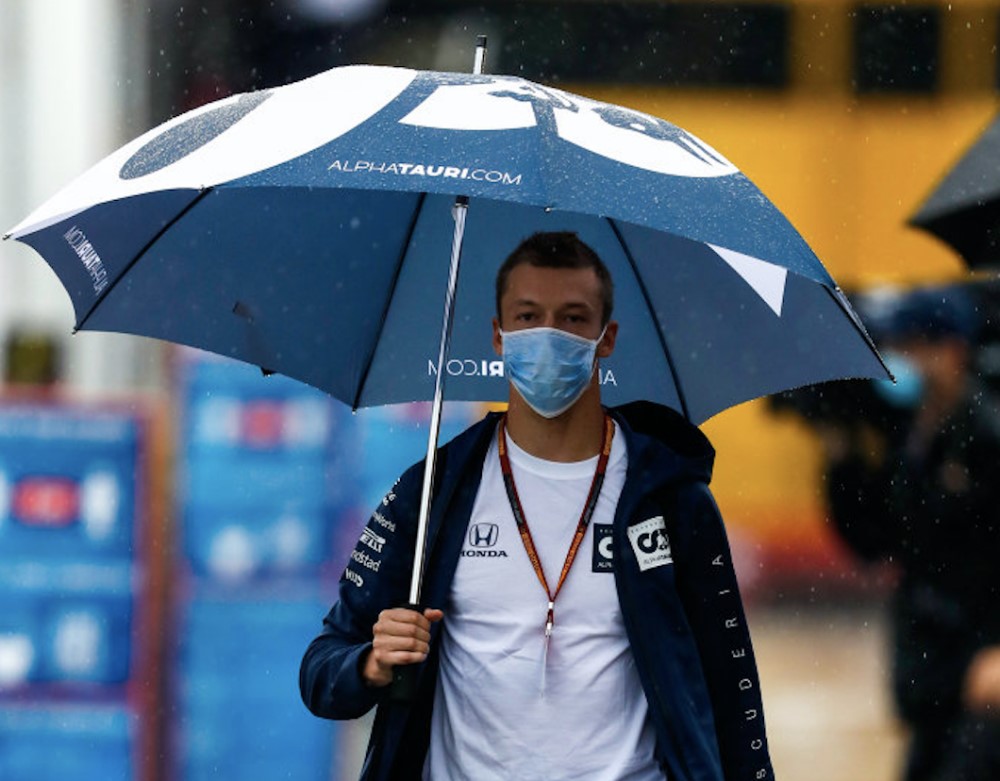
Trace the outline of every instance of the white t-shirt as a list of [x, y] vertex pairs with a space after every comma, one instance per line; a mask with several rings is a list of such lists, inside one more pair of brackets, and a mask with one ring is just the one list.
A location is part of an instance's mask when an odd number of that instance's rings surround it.
[[[664, 781], [654, 757], [655, 735], [627, 639], [611, 567], [610, 529], [626, 473], [626, 449], [620, 433], [615, 434], [604, 484], [591, 523], [555, 605], [553, 632], [546, 651], [545, 632], [548, 599], [526, 554], [504, 487], [495, 439], [484, 463], [482, 479], [445, 611], [440, 665], [424, 779], [432, 781], [508, 779], [550, 781], [557, 779]], [[540, 460], [519, 449], [508, 435], [509, 453], [516, 487], [550, 588], [554, 591], [594, 475], [598, 457], [575, 463], [557, 463]]]

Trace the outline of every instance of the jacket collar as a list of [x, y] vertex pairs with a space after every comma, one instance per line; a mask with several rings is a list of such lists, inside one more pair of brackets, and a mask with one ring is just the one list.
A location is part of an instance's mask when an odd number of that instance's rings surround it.
[[716, 452], [705, 435], [679, 413], [667, 407], [647, 401], [638, 401], [608, 410], [618, 423], [625, 436], [629, 454], [629, 465], [642, 464], [642, 471], [639, 475], [651, 490], [670, 483], [686, 481], [710, 482]]
[[[640, 401], [608, 409], [624, 435], [629, 455], [630, 472], [632, 465], [643, 465], [635, 474], [650, 490], [670, 483], [695, 480], [709, 484], [714, 463], [715, 451], [706, 436], [695, 426], [674, 410], [652, 402]], [[449, 451], [441, 478], [441, 485], [445, 492], [459, 480], [464, 466], [470, 463], [481, 464], [488, 449], [502, 413], [491, 412], [453, 440], [446, 446]]]

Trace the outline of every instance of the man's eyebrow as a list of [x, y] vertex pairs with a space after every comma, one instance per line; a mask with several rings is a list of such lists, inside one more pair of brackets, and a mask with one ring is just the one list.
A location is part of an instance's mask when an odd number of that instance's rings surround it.
[[571, 301], [565, 303], [558, 308], [558, 311], [564, 313], [574, 313], [581, 312], [590, 313], [595, 311], [594, 307], [587, 302], [583, 301]]
[[[582, 309], [590, 311], [593, 307], [587, 301], [569, 301], [560, 305], [559, 308], [562, 311], [573, 309]], [[542, 306], [537, 300], [529, 298], [515, 299], [512, 303], [515, 306]]]

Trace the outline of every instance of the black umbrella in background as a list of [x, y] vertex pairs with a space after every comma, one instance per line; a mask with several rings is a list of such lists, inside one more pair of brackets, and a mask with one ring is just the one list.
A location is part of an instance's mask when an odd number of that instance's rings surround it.
[[957, 251], [971, 269], [976, 270], [990, 267], [1000, 267], [1000, 118], [998, 116], [959, 160], [910, 219], [909, 224], [927, 231]]

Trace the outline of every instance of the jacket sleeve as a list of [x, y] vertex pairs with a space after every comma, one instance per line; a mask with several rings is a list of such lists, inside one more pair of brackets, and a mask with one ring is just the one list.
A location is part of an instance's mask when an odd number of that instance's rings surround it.
[[726, 781], [745, 781], [774, 778], [767, 742], [759, 679], [751, 640], [724, 526], [714, 500], [706, 484], [699, 483], [681, 488], [677, 493], [676, 517], [687, 519], [678, 525], [672, 544], [676, 546], [677, 588], [697, 645], [712, 705], [720, 756]]
[[350, 719], [362, 716], [380, 701], [386, 689], [367, 687], [361, 675], [361, 666], [371, 646], [373, 627], [381, 610], [406, 604], [416, 533], [417, 499], [423, 468], [414, 467], [404, 474], [371, 515], [339, 581], [339, 598], [324, 619], [322, 632], [308, 646], [300, 666], [299, 684], [302, 701], [314, 715], [332, 719]]

